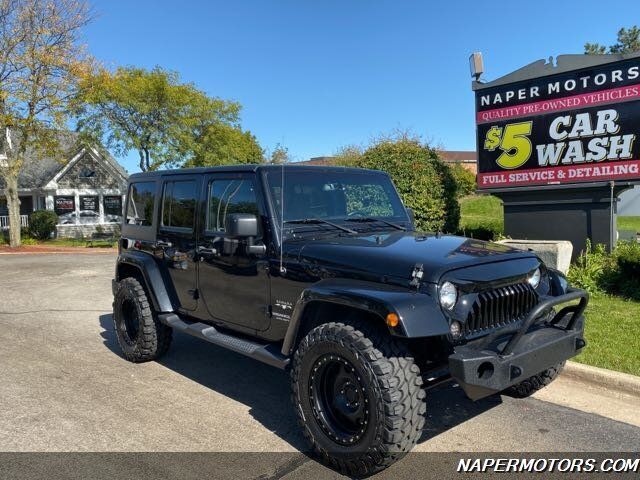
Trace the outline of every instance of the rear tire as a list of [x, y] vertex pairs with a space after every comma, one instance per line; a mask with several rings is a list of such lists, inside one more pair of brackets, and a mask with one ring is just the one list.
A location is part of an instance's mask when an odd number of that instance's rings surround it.
[[561, 372], [566, 362], [561, 362], [561, 363], [528, 378], [521, 382], [510, 387], [503, 392], [507, 395], [516, 398], [525, 398], [530, 396], [534, 393], [550, 384]]
[[425, 420], [425, 394], [419, 368], [405, 344], [364, 321], [357, 321], [352, 324], [334, 323], [323, 324], [310, 331], [301, 341], [294, 356], [291, 374], [293, 401], [299, 421], [315, 455], [322, 461], [339, 472], [354, 476], [368, 476], [387, 467], [401, 458], [414, 447], [421, 436]]
[[117, 340], [124, 356], [128, 360], [136, 363], [154, 360], [166, 353], [172, 340], [172, 329], [158, 321], [144, 288], [136, 278], [126, 278], [119, 282], [114, 298], [113, 311], [113, 319]]

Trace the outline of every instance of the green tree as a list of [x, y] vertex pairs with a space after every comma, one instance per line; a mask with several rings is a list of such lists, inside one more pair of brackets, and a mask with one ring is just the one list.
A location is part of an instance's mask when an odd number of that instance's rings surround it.
[[121, 156], [133, 149], [139, 153], [139, 166], [142, 171], [154, 170], [165, 164], [179, 165], [190, 160], [204, 161], [201, 150], [196, 143], [198, 139], [208, 142], [214, 126], [237, 126], [241, 107], [239, 103], [210, 97], [191, 84], [180, 82], [179, 74], [156, 67], [151, 70], [133, 67], [122, 67], [113, 72], [102, 69], [87, 76], [82, 80], [79, 101], [81, 106], [76, 113], [78, 118], [78, 129], [89, 137], [100, 141]]
[[608, 47], [595, 43], [585, 43], [584, 48], [585, 50], [584, 54], [603, 54], [610, 53], [614, 54], [619, 53], [631, 53], [640, 51], [640, 28], [633, 26], [628, 29], [622, 27], [617, 34], [617, 42], [614, 44]]
[[189, 146], [183, 154], [188, 158], [182, 166], [186, 167], [223, 165], [230, 164], [257, 164], [263, 162], [264, 153], [255, 136], [248, 131], [243, 131], [238, 127], [218, 123], [209, 126], [190, 139]]
[[268, 162], [272, 164], [282, 164], [289, 163], [291, 160], [288, 149], [287, 147], [283, 146], [279, 143], [277, 143], [274, 149], [271, 153], [269, 157]]
[[56, 130], [65, 127], [78, 78], [87, 68], [89, 61], [78, 42], [80, 31], [90, 18], [88, 5], [80, 0], [0, 0], [0, 154], [0, 178], [3, 182], [10, 222], [10, 246], [15, 247], [20, 245], [20, 203], [18, 193], [18, 177], [28, 157], [35, 162], [45, 155], [55, 156], [60, 147]]
[[460, 197], [470, 195], [475, 193], [477, 187], [475, 174], [460, 164], [449, 165], [457, 185], [458, 196]]
[[436, 149], [423, 142], [417, 137], [410, 135], [405, 132], [400, 132], [388, 137], [383, 137], [374, 141], [361, 155], [357, 147], [349, 147], [338, 154], [337, 164], [382, 170], [390, 174], [406, 206], [413, 209], [418, 229], [426, 231], [436, 231], [457, 232], [461, 212], [457, 199], [457, 184], [449, 166], [440, 160]]

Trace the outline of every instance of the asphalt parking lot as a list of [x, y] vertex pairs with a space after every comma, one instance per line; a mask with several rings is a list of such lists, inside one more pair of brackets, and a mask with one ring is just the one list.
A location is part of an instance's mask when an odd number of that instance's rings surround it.
[[[290, 406], [288, 376], [283, 372], [185, 335], [176, 334], [170, 353], [159, 362], [132, 365], [119, 355], [111, 319], [111, 281], [115, 257], [110, 254], [0, 255], [0, 451], [27, 452], [282, 452], [282, 462], [289, 462], [292, 455], [306, 448]], [[474, 403], [466, 399], [458, 387], [446, 386], [429, 394], [427, 427], [417, 451], [552, 451], [598, 452], [602, 451], [640, 451], [640, 420], [624, 422], [567, 406], [565, 402], [552, 400], [569, 395], [562, 380], [550, 387], [550, 395], [518, 401], [505, 397], [494, 397]]]

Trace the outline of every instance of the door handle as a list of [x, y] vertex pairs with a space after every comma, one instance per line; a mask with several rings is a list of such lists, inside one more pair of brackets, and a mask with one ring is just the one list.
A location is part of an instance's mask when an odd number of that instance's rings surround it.
[[215, 255], [217, 254], [217, 250], [215, 248], [199, 246], [197, 250], [198, 253], [202, 254]]
[[158, 240], [155, 242], [155, 246], [161, 248], [170, 248], [172, 247], [172, 243], [168, 241]]

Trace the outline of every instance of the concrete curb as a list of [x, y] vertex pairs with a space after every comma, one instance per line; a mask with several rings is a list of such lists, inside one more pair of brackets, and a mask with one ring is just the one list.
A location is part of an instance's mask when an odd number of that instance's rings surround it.
[[591, 366], [569, 361], [567, 362], [562, 374], [565, 378], [569, 378], [591, 384], [598, 387], [609, 389], [636, 396], [640, 396], [640, 377], [633, 375]]

